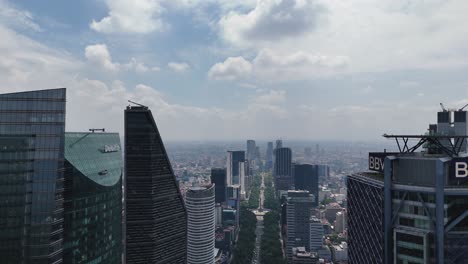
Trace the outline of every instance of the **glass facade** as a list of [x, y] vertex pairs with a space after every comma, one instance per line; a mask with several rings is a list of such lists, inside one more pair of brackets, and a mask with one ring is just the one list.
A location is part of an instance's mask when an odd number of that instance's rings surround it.
[[187, 215], [183, 199], [178, 187], [169, 159], [157, 127], [150, 110], [145, 107], [129, 107], [125, 111], [125, 163], [126, 175], [125, 179], [126, 209], [126, 262], [136, 264], [159, 263], [163, 264], [178, 263], [182, 264], [186, 263], [187, 253]]
[[65, 209], [64, 258], [64, 263], [76, 264], [81, 263], [97, 264], [102, 263], [117, 264], [122, 262], [122, 154], [119, 135], [115, 133], [65, 133], [65, 201], [64, 205]]
[[315, 201], [314, 206], [318, 206], [319, 195], [318, 184], [318, 169], [316, 165], [304, 164], [293, 164], [294, 185], [296, 190], [305, 190], [309, 191], [309, 193], [314, 195], [314, 199]]
[[379, 263], [384, 263], [384, 213], [383, 209], [384, 197], [384, 191], [383, 182], [375, 180], [369, 177], [359, 174], [354, 174], [347, 177], [348, 199], [348, 233], [349, 263], [356, 263], [368, 264]]
[[62, 263], [63, 221], [63, 203], [64, 141], [66, 89], [55, 89], [6, 94], [0, 95], [0, 249], [1, 263], [9, 264], [28, 263], [46, 264], [53, 263]]

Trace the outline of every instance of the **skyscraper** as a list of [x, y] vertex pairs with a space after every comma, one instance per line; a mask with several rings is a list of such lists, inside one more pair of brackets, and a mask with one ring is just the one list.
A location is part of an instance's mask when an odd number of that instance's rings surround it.
[[275, 183], [277, 190], [290, 190], [293, 184], [292, 173], [292, 154], [290, 148], [275, 148], [275, 154], [274, 173]]
[[4, 94], [0, 94], [0, 247], [0, 263], [62, 263], [63, 219], [63, 199], [64, 182], [63, 178], [64, 164], [64, 143], [66, 88]]
[[227, 201], [227, 181], [226, 177], [227, 177], [225, 168], [212, 168], [211, 171], [211, 183], [215, 184], [215, 199], [216, 203], [226, 203]]
[[[399, 141], [399, 153], [369, 153], [369, 172], [356, 173], [348, 177], [348, 221], [349, 261], [355, 263], [468, 263], [468, 190], [466, 183], [468, 163], [463, 143], [466, 142], [466, 136], [448, 132], [452, 129], [441, 117], [439, 112], [439, 123], [436, 127], [436, 133], [422, 136], [392, 135], [384, 135], [388, 138]], [[424, 152], [415, 152], [421, 146], [427, 147]], [[409, 139], [416, 140], [414, 144]]]
[[266, 167], [267, 169], [271, 169], [273, 166], [273, 142], [268, 142], [267, 145], [266, 155], [265, 157], [266, 163]]
[[278, 149], [283, 147], [283, 143], [281, 139], [277, 139], [279, 140], [276, 140], [276, 145], [275, 149]]
[[253, 140], [247, 140], [247, 152], [246, 159], [248, 159], [250, 161], [254, 161], [256, 158], [256, 142]]
[[239, 180], [240, 172], [240, 167], [239, 163], [245, 161], [245, 151], [228, 151], [227, 154], [227, 179], [228, 185], [236, 185], [240, 184], [240, 178]]
[[364, 173], [354, 174], [347, 177], [348, 219], [348, 245], [350, 245], [349, 252], [349, 259], [351, 263], [384, 263], [383, 247], [384, 235], [384, 214], [383, 210], [384, 202], [384, 183], [382, 177], [379, 173], [366, 172]]
[[143, 106], [128, 106], [125, 112], [125, 149], [126, 187], [125, 191], [126, 197], [126, 259], [128, 264], [145, 263], [186, 263], [187, 227], [187, 216], [185, 206], [166, 151], [157, 127], [150, 110]]
[[122, 176], [123, 168], [119, 134], [115, 133], [65, 133], [65, 186], [64, 199], [64, 263], [122, 263]]
[[308, 190], [310, 194], [313, 194], [315, 199], [314, 206], [318, 206], [319, 193], [318, 182], [318, 169], [316, 165], [304, 164], [294, 164], [293, 170], [294, 178], [294, 184], [296, 190]]
[[215, 185], [212, 184], [208, 186], [194, 187], [188, 190], [186, 194], [186, 203], [188, 219], [187, 264], [210, 264], [214, 263], [215, 233]]
[[286, 242], [288, 260], [292, 261], [292, 248], [299, 247], [305, 247], [306, 251], [310, 251], [310, 222], [311, 210], [313, 206], [314, 201], [314, 197], [307, 191], [297, 191], [289, 190], [287, 196], [287, 244]]

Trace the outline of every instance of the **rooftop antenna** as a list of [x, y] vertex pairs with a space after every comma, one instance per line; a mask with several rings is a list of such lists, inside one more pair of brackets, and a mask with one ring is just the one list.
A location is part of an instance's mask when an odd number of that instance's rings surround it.
[[468, 105], [467, 103], [466, 105], [459, 109], [458, 111], [463, 111]]
[[128, 102], [136, 105], [142, 107], [146, 109], [148, 109], [148, 107], [144, 105], [140, 104], [130, 100], [128, 100]]
[[91, 132], [94, 133], [97, 131], [105, 132], [105, 128], [99, 129], [93, 128], [88, 130]]
[[443, 103], [440, 103], [441, 109], [442, 107], [443, 112], [447, 112], [446, 108], [444, 107]]

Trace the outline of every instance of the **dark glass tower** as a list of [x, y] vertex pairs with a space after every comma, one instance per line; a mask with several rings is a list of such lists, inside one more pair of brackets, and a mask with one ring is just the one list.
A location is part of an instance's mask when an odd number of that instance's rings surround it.
[[275, 154], [274, 173], [276, 185], [277, 190], [289, 190], [293, 184], [292, 173], [292, 153], [290, 148], [281, 148], [283, 147], [275, 149]]
[[348, 216], [348, 233], [349, 259], [350, 263], [384, 263], [383, 246], [384, 248], [384, 212], [383, 208], [384, 204], [384, 186], [382, 177], [377, 173], [357, 173], [347, 177]]
[[64, 236], [64, 263], [122, 263], [122, 155], [119, 133], [65, 133], [65, 208], [64, 217], [65, 221]]
[[35, 263], [39, 264], [62, 263], [63, 219], [63, 188], [64, 154], [63, 150], [64, 142], [66, 89], [52, 89], [36, 91], [6, 94], [0, 94], [0, 262], [7, 264]]
[[293, 169], [295, 189], [298, 190], [305, 190], [309, 191], [309, 193], [314, 195], [314, 203], [317, 207], [319, 198], [318, 179], [318, 170], [317, 166], [308, 164], [294, 164], [294, 171]]
[[227, 162], [227, 180], [228, 180], [227, 184], [230, 185], [235, 185], [240, 184], [240, 162], [245, 162], [245, 151], [228, 151]]
[[129, 106], [125, 111], [125, 162], [126, 176], [125, 180], [126, 208], [126, 263], [131, 264], [154, 264], [185, 263], [187, 254], [187, 215], [185, 206], [167, 154], [157, 127], [151, 112], [147, 107], [139, 106]]
[[224, 168], [212, 168], [211, 171], [211, 182], [215, 184], [215, 202], [218, 203], [226, 203], [227, 201], [227, 180], [226, 169]]

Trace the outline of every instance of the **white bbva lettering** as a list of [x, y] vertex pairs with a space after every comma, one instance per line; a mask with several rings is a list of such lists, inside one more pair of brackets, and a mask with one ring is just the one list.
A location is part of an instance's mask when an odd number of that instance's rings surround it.
[[465, 162], [456, 162], [455, 165], [455, 174], [456, 178], [464, 178], [468, 176], [468, 164]]
[[383, 159], [376, 157], [369, 157], [369, 167], [370, 169], [379, 170], [384, 170], [384, 163]]

